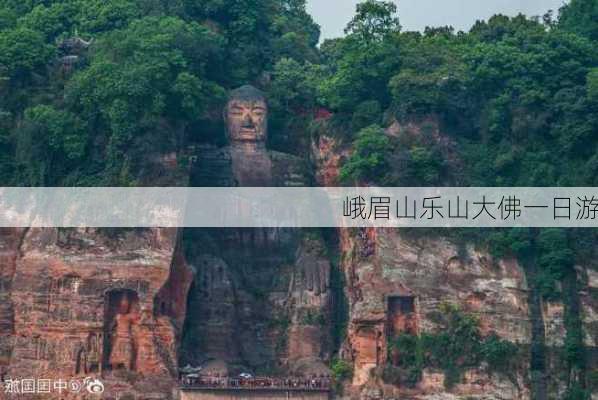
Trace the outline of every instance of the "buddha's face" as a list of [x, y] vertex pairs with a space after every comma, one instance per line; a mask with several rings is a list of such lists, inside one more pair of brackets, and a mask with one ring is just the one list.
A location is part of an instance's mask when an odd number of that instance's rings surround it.
[[231, 142], [265, 142], [267, 138], [267, 106], [264, 100], [259, 99], [251, 100], [233, 98], [228, 102], [225, 115], [227, 126], [228, 137]]

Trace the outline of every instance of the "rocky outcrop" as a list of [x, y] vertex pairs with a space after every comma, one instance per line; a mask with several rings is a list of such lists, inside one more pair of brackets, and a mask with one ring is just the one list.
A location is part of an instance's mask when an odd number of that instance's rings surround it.
[[348, 154], [347, 150], [340, 150], [338, 141], [333, 138], [323, 135], [319, 135], [312, 143], [312, 157], [317, 167], [315, 177], [316, 181], [319, 186], [327, 187], [336, 186], [338, 185], [339, 173], [342, 161]]
[[[105, 385], [104, 399], [170, 399], [176, 395], [178, 366], [189, 364], [207, 371], [228, 374], [247, 372], [263, 375], [298, 375], [327, 374], [330, 360], [337, 357], [352, 367], [353, 374], [335, 397], [354, 400], [402, 398], [419, 399], [529, 399], [534, 394], [562, 396], [568, 377], [563, 368], [562, 348], [567, 338], [566, 314], [569, 310], [562, 301], [545, 301], [534, 290], [530, 273], [516, 259], [493, 259], [488, 252], [464, 241], [444, 238], [436, 232], [390, 229], [342, 229], [337, 232], [338, 249], [331, 249], [333, 241], [318, 231], [270, 228], [266, 229], [190, 229], [183, 232], [172, 229], [0, 229], [0, 377], [62, 379], [100, 377]], [[511, 362], [509, 371], [496, 372], [486, 365], [467, 366], [453, 386], [447, 388], [445, 371], [424, 366], [415, 384], [388, 383], [383, 372], [397, 354], [388, 345], [398, 335], [437, 334], [443, 330], [444, 304], [451, 304], [478, 319], [481, 337], [494, 336], [513, 343], [520, 352]], [[285, 186], [305, 184], [312, 179], [301, 158], [260, 149], [259, 154], [236, 154], [229, 148], [201, 148], [191, 182], [219, 186], [237, 185], [263, 179]], [[578, 266], [574, 289], [578, 296], [588, 375], [598, 369], [598, 296], [598, 276], [596, 265]], [[339, 148], [338, 140], [322, 136], [312, 146], [318, 184], [333, 186], [338, 183], [338, 169], [348, 150]], [[416, 125], [390, 126], [388, 135], [405, 130], [417, 135]], [[342, 317], [341, 297], [348, 301], [347, 320]], [[266, 165], [267, 173], [253, 176], [251, 169]], [[334, 330], [344, 340], [335, 348]], [[542, 349], [542, 359], [535, 366], [537, 349]], [[340, 263], [330, 262], [338, 250]], [[176, 163], [166, 162], [163, 169], [174, 168]]]

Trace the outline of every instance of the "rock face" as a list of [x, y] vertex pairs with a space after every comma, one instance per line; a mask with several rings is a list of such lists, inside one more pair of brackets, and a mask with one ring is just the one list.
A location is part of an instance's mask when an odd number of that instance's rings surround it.
[[580, 267], [582, 282], [584, 282], [581, 288], [580, 299], [582, 310], [585, 337], [584, 337], [585, 346], [598, 348], [598, 268], [594, 269], [589, 267], [585, 268]]
[[[30, 378], [69, 379], [75, 377], [101, 377], [106, 389], [106, 398], [128, 392], [150, 396], [169, 397], [174, 380], [177, 375], [177, 347], [186, 310], [186, 293], [191, 282], [191, 275], [176, 248], [177, 232], [171, 229], [134, 230], [125, 231], [29, 229], [20, 241], [9, 292], [3, 292], [12, 308], [14, 317], [8, 361], [3, 357], [7, 375], [13, 378]], [[3, 276], [12, 269], [10, 263], [2, 263]]]
[[[468, 246], [460, 247], [444, 239], [417, 238], [395, 229], [378, 229], [358, 232], [342, 231], [343, 267], [347, 276], [350, 305], [349, 326], [345, 355], [354, 365], [353, 390], [380, 383], [374, 370], [386, 364], [388, 351], [387, 338], [403, 333], [418, 335], [427, 332], [433, 333], [440, 330], [439, 320], [440, 304], [447, 303], [458, 305], [462, 310], [479, 318], [482, 335], [493, 333], [504, 339], [526, 347], [531, 341], [531, 326], [527, 303], [528, 289], [522, 269], [515, 260], [496, 261]], [[456, 386], [452, 392], [459, 395], [478, 396], [494, 394], [499, 398], [527, 398], [529, 393], [525, 386], [518, 387], [506, 379], [492, 379], [481, 371], [471, 370], [465, 374], [463, 383]], [[385, 395], [417, 395], [422, 398], [445, 393], [442, 372], [426, 370], [416, 389], [381, 386]], [[516, 378], [522, 385], [528, 377], [523, 373]], [[362, 249], [371, 249], [364, 253]]]
[[[530, 397], [529, 360], [524, 357], [511, 377], [489, 374], [483, 367], [466, 370], [461, 381], [449, 390], [445, 388], [443, 372], [424, 368], [421, 378], [415, 387], [385, 384], [381, 371], [390, 363], [389, 338], [402, 334], [419, 335], [423, 333], [435, 333], [441, 330], [441, 303], [455, 304], [463, 311], [479, 318], [481, 335], [494, 335], [528, 349], [532, 341], [532, 326], [528, 302], [529, 290], [523, 268], [514, 260], [494, 260], [486, 253], [476, 250], [473, 246], [440, 238], [436, 234], [428, 235], [394, 229], [340, 229], [339, 233], [340, 241], [341, 266], [346, 282], [345, 292], [349, 303], [347, 336], [339, 355], [353, 367], [352, 381], [344, 387], [344, 393], [351, 399], [411, 398], [448, 399], [461, 397], [476, 398], [525, 399]], [[339, 150], [333, 140], [324, 136], [313, 146], [315, 160], [319, 163], [317, 176], [327, 185], [335, 185], [338, 176], [339, 154], [346, 156], [346, 150]], [[403, 127], [397, 123], [388, 129], [388, 135], [408, 134], [417, 135], [420, 129], [414, 124]], [[436, 124], [435, 135], [439, 136]]]
[[339, 172], [343, 158], [347, 156], [347, 151], [343, 151], [338, 148], [338, 144], [335, 139], [325, 136], [319, 136], [312, 144], [312, 157], [317, 166], [315, 180], [319, 186], [338, 186]]
[[[304, 374], [324, 370], [332, 351], [330, 328], [333, 303], [328, 250], [320, 236], [296, 230], [197, 230], [191, 237], [194, 251], [189, 252], [193, 269], [189, 268], [177, 243], [177, 231], [162, 229], [132, 231], [16, 229], [2, 231], [0, 341], [2, 374], [11, 377], [41, 377], [46, 378], [101, 377], [106, 387], [104, 398], [119, 398], [128, 393], [136, 399], [170, 399], [176, 386], [177, 361], [221, 369]], [[353, 380], [344, 388], [347, 399], [415, 398], [424, 399], [482, 398], [491, 399], [529, 399], [530, 395], [529, 359], [523, 357], [510, 377], [487, 373], [483, 366], [465, 371], [462, 381], [446, 390], [442, 370], [425, 369], [416, 387], [384, 384], [379, 369], [387, 362], [389, 334], [437, 332], [439, 303], [450, 302], [479, 317], [483, 334], [494, 333], [526, 349], [532, 340], [528, 287], [522, 269], [515, 260], [494, 260], [470, 246], [460, 246], [446, 240], [389, 229], [340, 231], [341, 261], [350, 308], [346, 340], [339, 355], [354, 365]], [[584, 338], [590, 354], [595, 354], [595, 269], [580, 266], [580, 303], [584, 310]], [[562, 304], [544, 303], [541, 311], [547, 346], [555, 349], [564, 341]], [[562, 393], [564, 383], [556, 378], [561, 369], [556, 357], [548, 357], [548, 393]], [[589, 359], [590, 369], [595, 363], [595, 357]]]
[[325, 393], [293, 391], [281, 391], [280, 393], [264, 392], [260, 391], [254, 392], [217, 391], [211, 392], [199, 392], [185, 391], [181, 393], [181, 400], [266, 400], [329, 400], [329, 396]]
[[16, 269], [16, 265], [19, 252], [24, 235], [26, 231], [23, 229], [5, 229], [0, 229], [0, 375], [1, 381], [6, 376], [11, 360], [12, 348], [15, 331], [15, 325], [14, 304], [11, 297], [13, 282]]

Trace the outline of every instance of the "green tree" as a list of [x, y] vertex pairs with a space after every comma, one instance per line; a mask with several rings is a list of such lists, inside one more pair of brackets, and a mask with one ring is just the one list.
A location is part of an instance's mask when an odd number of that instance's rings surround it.
[[51, 106], [41, 105], [30, 108], [25, 111], [23, 126], [16, 138], [16, 154], [17, 170], [19, 174], [18, 179], [33, 185], [52, 185], [56, 183], [56, 176], [67, 175], [70, 167], [77, 164], [85, 154], [88, 139], [86, 125], [71, 112], [57, 110]]
[[[133, 22], [126, 29], [113, 31], [98, 41], [95, 53], [90, 61], [90, 66], [76, 75], [67, 85], [66, 96], [69, 107], [85, 118], [92, 121], [97, 132], [106, 135], [108, 146], [107, 158], [108, 166], [117, 174], [126, 159], [125, 155], [137, 138], [141, 138], [161, 126], [168, 128], [156, 137], [153, 148], [167, 148], [179, 145], [186, 125], [191, 121], [200, 119], [224, 98], [224, 90], [205, 75], [211, 62], [215, 62], [221, 39], [208, 29], [195, 23], [189, 23], [174, 17], [147, 17]], [[143, 146], [137, 146], [137, 150], [147, 149]]]
[[206, 20], [217, 23], [227, 41], [224, 51], [228, 54], [223, 61], [223, 80], [234, 86], [259, 79], [263, 71], [272, 68], [276, 61], [283, 57], [292, 58], [298, 61], [310, 60], [314, 61], [317, 54], [315, 49], [319, 39], [319, 28], [305, 10], [305, 1], [301, 0], [209, 0], [200, 2], [190, 1], [185, 2], [187, 13], [193, 19]]
[[368, 43], [383, 39], [387, 34], [400, 32], [400, 25], [399, 20], [396, 16], [397, 8], [393, 2], [376, 0], [366, 0], [356, 5], [356, 14], [345, 29], [345, 33], [356, 35], [362, 40]]
[[270, 104], [276, 109], [280, 109], [287, 114], [291, 111], [305, 111], [313, 109], [316, 103], [318, 79], [317, 75], [318, 71], [318, 67], [310, 63], [301, 64], [292, 58], [282, 58], [275, 64], [272, 76], [272, 82], [269, 89], [270, 99]]
[[588, 72], [587, 79], [587, 92], [588, 100], [594, 103], [598, 103], [598, 68], [594, 68]]
[[560, 9], [558, 26], [564, 29], [586, 37], [592, 40], [598, 40], [598, 3], [594, 0], [570, 0], [572, 1], [565, 5]]
[[381, 181], [381, 177], [386, 173], [388, 165], [387, 155], [389, 151], [390, 140], [385, 134], [383, 129], [377, 125], [372, 125], [361, 130], [353, 143], [353, 153], [347, 162], [342, 166], [340, 174], [341, 180], [346, 182], [353, 181]]
[[0, 71], [3, 71], [12, 80], [22, 82], [30, 77], [32, 73], [44, 68], [54, 54], [54, 49], [44, 41], [43, 35], [36, 31], [23, 27], [19, 27], [12, 29], [0, 32]]
[[384, 109], [390, 104], [391, 98], [388, 83], [400, 64], [399, 51], [392, 36], [381, 42], [376, 42], [369, 45], [354, 36], [350, 36], [341, 40], [326, 41], [322, 45], [322, 56], [329, 61], [324, 66], [318, 92], [322, 103], [333, 110], [343, 113], [352, 113], [358, 105], [365, 101], [372, 100], [378, 101]]
[[336, 358], [332, 360], [330, 370], [331, 368], [332, 376], [336, 381], [340, 381], [351, 378], [353, 374], [353, 369], [351, 365], [344, 360]]
[[381, 106], [379, 102], [375, 100], [367, 100], [357, 105], [352, 117], [352, 128], [354, 131], [358, 131], [370, 125], [376, 124], [380, 123], [382, 112]]

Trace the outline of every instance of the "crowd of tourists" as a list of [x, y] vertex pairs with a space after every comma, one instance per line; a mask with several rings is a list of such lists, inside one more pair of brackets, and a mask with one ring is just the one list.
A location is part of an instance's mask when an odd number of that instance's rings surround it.
[[183, 387], [198, 388], [231, 389], [275, 389], [298, 390], [328, 390], [330, 387], [330, 377], [323, 375], [313, 375], [309, 377], [293, 377], [285, 378], [263, 377], [224, 377], [194, 374], [188, 374], [181, 377]]

